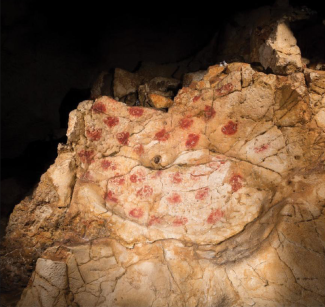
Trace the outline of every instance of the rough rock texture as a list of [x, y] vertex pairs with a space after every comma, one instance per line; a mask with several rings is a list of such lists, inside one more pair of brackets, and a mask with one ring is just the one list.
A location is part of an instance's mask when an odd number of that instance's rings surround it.
[[304, 73], [294, 73], [287, 76], [278, 76], [254, 71], [248, 63], [232, 63], [226, 67], [212, 66], [201, 78], [193, 78], [190, 84], [179, 91], [167, 113], [148, 108], [131, 107], [106, 96], [93, 101], [84, 101], [69, 115], [68, 144], [59, 146], [57, 160], [43, 176], [34, 194], [17, 205], [8, 225], [2, 260], [2, 277], [8, 287], [25, 283], [36, 261], [36, 268], [17, 306], [271, 306], [325, 306], [325, 169], [324, 165], [325, 119], [325, 76], [323, 72], [306, 69]]

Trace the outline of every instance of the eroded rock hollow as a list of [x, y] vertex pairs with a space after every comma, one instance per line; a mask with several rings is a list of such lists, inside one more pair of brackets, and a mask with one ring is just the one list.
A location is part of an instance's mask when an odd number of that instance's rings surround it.
[[59, 146], [57, 160], [43, 176], [34, 194], [17, 205], [10, 219], [5, 240], [6, 253], [2, 258], [2, 270], [9, 286], [16, 277], [16, 284], [27, 282], [31, 270], [36, 267], [17, 306], [297, 306], [325, 306], [325, 170], [324, 166], [325, 116], [325, 72], [303, 68], [299, 49], [286, 23], [278, 23], [268, 38], [258, 46], [260, 63], [274, 72], [269, 74], [255, 70], [249, 64], [237, 62], [212, 66], [205, 72], [195, 76], [178, 92], [167, 112], [155, 109], [127, 105], [107, 96], [81, 102], [76, 110], [70, 112], [67, 144]]

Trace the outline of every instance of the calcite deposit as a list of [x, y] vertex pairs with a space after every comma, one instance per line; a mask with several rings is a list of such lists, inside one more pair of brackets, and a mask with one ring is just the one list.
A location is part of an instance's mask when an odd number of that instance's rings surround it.
[[[184, 86], [174, 99], [168, 94], [168, 86], [178, 87], [178, 80], [155, 78], [142, 93], [157, 108], [168, 108], [168, 112], [126, 104], [107, 96], [81, 102], [69, 115], [68, 142], [59, 146], [57, 159], [44, 175], [34, 193], [17, 205], [10, 218], [1, 256], [2, 283], [7, 291], [28, 284], [18, 302], [18, 307], [101, 306], [228, 306], [325, 306], [325, 72], [302, 68], [300, 50], [283, 22], [279, 24], [259, 48], [261, 64], [280, 75], [259, 72], [246, 63], [235, 62], [184, 76]], [[140, 81], [131, 88], [127, 78], [125, 87], [116, 81], [114, 91], [125, 97], [141, 87]], [[134, 76], [123, 72], [130, 79]], [[288, 51], [287, 42], [293, 49]], [[163, 93], [154, 92], [163, 88]]]

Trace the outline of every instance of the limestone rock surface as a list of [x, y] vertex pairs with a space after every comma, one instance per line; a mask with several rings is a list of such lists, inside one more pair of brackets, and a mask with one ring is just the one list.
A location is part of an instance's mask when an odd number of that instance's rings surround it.
[[37, 264], [18, 306], [253, 306], [325, 306], [325, 134], [324, 73], [311, 70], [280, 76], [256, 72], [246, 63], [231, 63], [227, 67], [213, 66], [201, 77], [188, 78], [189, 85], [179, 91], [167, 113], [154, 109], [126, 105], [106, 96], [80, 103], [77, 109], [70, 113], [67, 144], [59, 147], [57, 160], [43, 176], [34, 194], [17, 205], [10, 219], [1, 259], [3, 278], [8, 286], [22, 284], [29, 278], [32, 268]]

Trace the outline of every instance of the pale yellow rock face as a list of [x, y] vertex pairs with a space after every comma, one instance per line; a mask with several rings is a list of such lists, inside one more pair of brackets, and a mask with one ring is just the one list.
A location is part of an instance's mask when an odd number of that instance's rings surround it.
[[300, 49], [297, 45], [296, 39], [290, 29], [288, 25], [284, 22], [278, 22], [274, 30], [264, 44], [261, 45], [259, 49], [259, 59], [261, 63], [265, 69], [271, 68], [273, 73], [289, 74], [303, 70], [302, 69], [302, 65]]
[[[40, 184], [31, 199], [27, 199], [17, 206], [11, 217], [6, 236], [6, 249], [14, 251], [23, 246], [20, 259], [14, 263], [6, 260], [9, 267], [38, 258], [35, 271], [17, 306], [234, 306], [325, 306], [325, 236], [324, 99], [323, 74], [309, 70], [284, 77], [256, 72], [246, 63], [232, 63], [226, 67], [212, 66], [202, 78], [181, 89], [167, 113], [148, 108], [130, 107], [109, 97], [102, 97], [94, 101], [84, 101], [70, 114], [67, 145], [60, 146], [57, 161], [43, 176]], [[46, 250], [40, 258], [32, 253], [36, 249]]]

